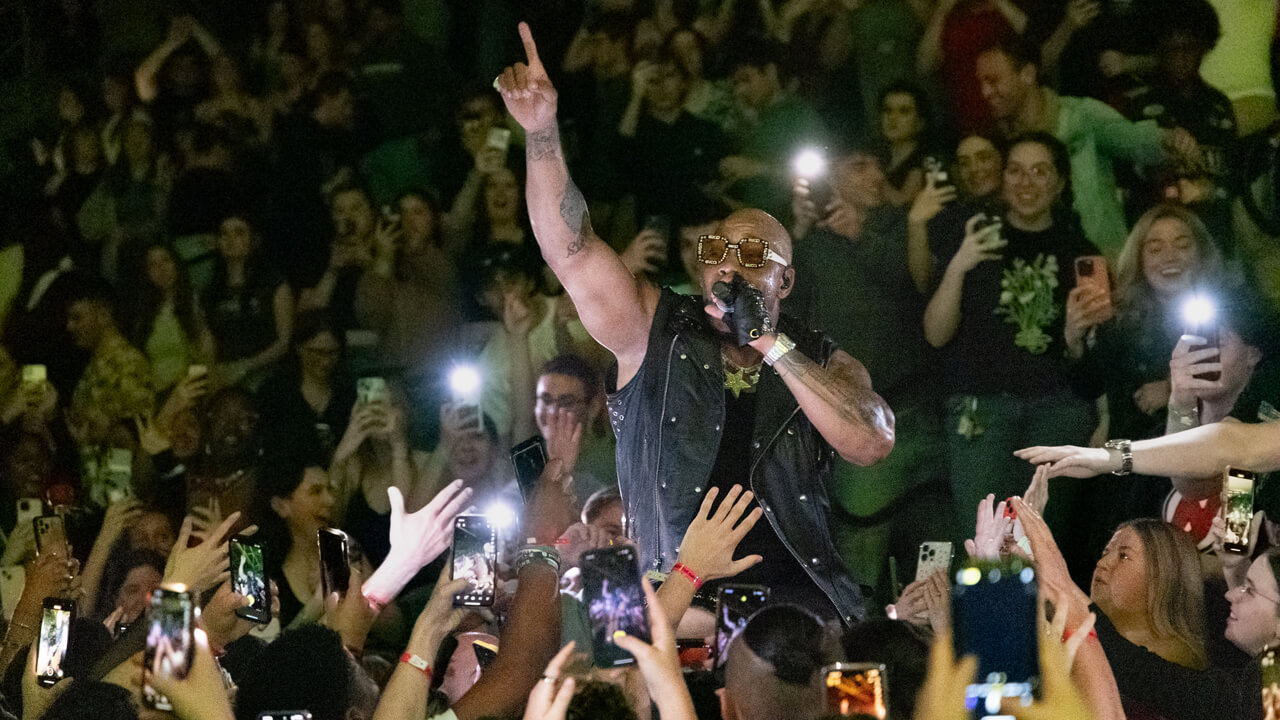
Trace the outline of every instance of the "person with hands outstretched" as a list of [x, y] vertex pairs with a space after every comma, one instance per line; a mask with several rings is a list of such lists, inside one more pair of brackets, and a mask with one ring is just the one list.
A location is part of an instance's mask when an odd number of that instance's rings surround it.
[[[558, 99], [527, 24], [519, 25], [527, 61], [506, 68], [494, 83], [513, 118], [527, 131], [527, 197], [533, 228], [544, 259], [568, 292], [589, 335], [613, 353], [618, 365], [609, 416], [618, 440], [619, 482], [643, 567], [666, 571], [673, 566], [679, 539], [696, 513], [697, 499], [713, 488], [749, 481], [760, 494], [763, 512], [776, 515], [753, 529], [776, 551], [767, 579], [781, 580], [782, 572], [814, 590], [800, 593], [827, 615], [850, 621], [863, 615], [861, 593], [847, 575], [829, 537], [826, 496], [830, 469], [804, 458], [819, 458], [818, 448], [830, 448], [851, 462], [870, 465], [888, 454], [894, 439], [892, 411], [872, 389], [867, 369], [828, 340], [779, 315], [779, 304], [796, 282], [791, 264], [791, 239], [776, 219], [759, 210], [740, 210], [722, 222], [716, 233], [701, 238], [699, 256], [701, 301], [662, 291], [634, 276], [618, 255], [593, 232], [586, 199], [568, 174], [556, 116]], [[658, 383], [667, 376], [672, 392], [663, 394]], [[658, 442], [643, 440], [661, 426]], [[751, 434], [771, 441], [751, 444]]]
[[422, 718], [426, 716], [428, 692], [432, 685], [435, 669], [429, 664], [434, 662], [440, 646], [462, 619], [464, 611], [454, 608], [452, 603], [455, 595], [465, 590], [468, 582], [466, 578], [449, 579], [450, 568], [446, 567], [439, 577], [428, 602], [416, 620], [400, 660], [388, 681], [372, 720], [401, 720], [405, 718]]

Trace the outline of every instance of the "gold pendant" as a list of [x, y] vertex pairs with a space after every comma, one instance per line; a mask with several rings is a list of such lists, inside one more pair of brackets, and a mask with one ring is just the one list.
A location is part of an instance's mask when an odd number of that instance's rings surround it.
[[758, 371], [749, 373], [747, 369], [743, 368], [739, 368], [733, 371], [725, 370], [725, 375], [724, 388], [733, 391], [735, 399], [739, 398], [742, 391], [751, 389], [758, 380]]

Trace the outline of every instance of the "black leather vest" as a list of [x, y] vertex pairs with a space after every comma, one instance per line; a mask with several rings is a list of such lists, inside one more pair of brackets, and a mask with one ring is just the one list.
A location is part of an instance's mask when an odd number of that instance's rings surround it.
[[[682, 536], [698, 510], [709, 482], [721, 440], [725, 407], [720, 338], [711, 326], [699, 299], [678, 295], [665, 288], [657, 307], [644, 360], [635, 377], [617, 391], [615, 366], [608, 399], [609, 418], [617, 437], [618, 477], [630, 536], [637, 544], [643, 569], [667, 572], [675, 562]], [[752, 443], [741, 451], [751, 453], [749, 486], [764, 510], [764, 517], [814, 582], [826, 594], [846, 624], [864, 619], [863, 599], [858, 585], [851, 580], [833, 543], [829, 522], [828, 489], [834, 452], [802, 412], [791, 392], [772, 368], [766, 366], [761, 370]], [[784, 316], [779, 326], [808, 358], [825, 365], [835, 349], [834, 342]]]

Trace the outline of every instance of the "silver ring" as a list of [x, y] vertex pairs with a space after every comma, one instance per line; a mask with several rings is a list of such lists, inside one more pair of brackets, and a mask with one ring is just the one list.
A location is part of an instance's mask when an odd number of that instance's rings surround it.
[[548, 682], [553, 683], [558, 682], [559, 676], [545, 675], [540, 679], [544, 682]]

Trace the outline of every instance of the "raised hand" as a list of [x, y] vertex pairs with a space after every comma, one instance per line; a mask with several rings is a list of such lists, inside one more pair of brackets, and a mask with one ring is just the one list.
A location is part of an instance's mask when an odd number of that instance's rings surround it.
[[561, 680], [561, 672], [572, 655], [575, 643], [571, 640], [553, 658], [545, 668], [542, 679], [536, 683], [530, 694], [523, 718], [527, 720], [564, 720], [568, 705], [574, 694], [575, 680], [571, 677]]
[[190, 516], [185, 518], [176, 542], [168, 558], [164, 575], [164, 584], [180, 584], [196, 595], [229, 579], [229, 566], [227, 538], [231, 529], [240, 518], [238, 510], [226, 518], [195, 547], [187, 547], [193, 532], [194, 517]]
[[1112, 312], [1109, 296], [1104, 292], [1091, 285], [1080, 285], [1070, 291], [1067, 298], [1064, 329], [1064, 339], [1072, 356], [1077, 358], [1083, 355], [1085, 336], [1089, 329], [1100, 324], [1109, 318]]
[[471, 503], [472, 491], [463, 487], [462, 480], [455, 480], [439, 492], [426, 506], [413, 513], [406, 513], [402, 494], [397, 487], [390, 487], [387, 492], [391, 508], [390, 530], [389, 537], [391, 545], [389, 556], [394, 555], [415, 567], [414, 573], [434, 560], [450, 545], [454, 519]]
[[558, 407], [551, 412], [549, 421], [545, 431], [548, 457], [561, 460], [564, 465], [564, 472], [571, 474], [575, 468], [580, 453], [583, 433], [585, 428], [584, 423], [578, 419], [575, 413], [565, 408]]
[[557, 93], [539, 57], [537, 48], [527, 23], [521, 22], [518, 27], [528, 63], [517, 63], [505, 69], [495, 81], [495, 86], [501, 95], [509, 113], [525, 130], [530, 132], [546, 128], [555, 122], [557, 106]]
[[936, 186], [933, 173], [926, 176], [926, 184], [916, 196], [908, 213], [908, 222], [915, 224], [926, 223], [940, 213], [946, 204], [954, 200], [957, 196], [957, 191], [955, 186], [951, 184]]
[[650, 228], [642, 230], [628, 245], [620, 255], [622, 262], [633, 275], [637, 276], [647, 273], [656, 273], [658, 268], [665, 259], [667, 251], [667, 240], [662, 234]]
[[615, 644], [633, 655], [647, 686], [650, 698], [659, 707], [659, 715], [670, 720], [695, 719], [694, 707], [683, 679], [677, 651], [673, 628], [648, 581], [644, 579], [642, 586], [648, 606], [652, 639], [652, 643], [646, 643], [638, 638], [626, 635], [615, 638]]
[[975, 537], [965, 541], [965, 547], [971, 558], [990, 561], [999, 560], [1005, 537], [1011, 530], [1012, 520], [1005, 516], [1006, 502], [1002, 500], [996, 505], [993, 494], [990, 494], [978, 504]]
[[1074, 446], [1034, 446], [1015, 451], [1015, 456], [1037, 465], [1044, 464], [1048, 465], [1047, 477], [1064, 477], [1087, 478], [1120, 469], [1118, 463], [1113, 462], [1110, 452], [1104, 448], [1089, 448]]
[[229, 698], [223, 682], [223, 676], [209, 647], [209, 641], [204, 630], [196, 627], [193, 631], [194, 646], [191, 650], [194, 654], [190, 671], [185, 678], [179, 679], [168, 673], [156, 673], [151, 676], [151, 682], [155, 689], [169, 699], [174, 708], [172, 713], [182, 720], [233, 720], [234, 716]]
[[1032, 480], [1023, 496], [1024, 502], [1038, 513], [1042, 514], [1047, 504], [1049, 496], [1049, 489], [1048, 485], [1049, 469], [1047, 465], [1037, 465]]
[[949, 633], [935, 637], [930, 653], [927, 673], [924, 684], [918, 695], [915, 707], [914, 720], [966, 720], [971, 716], [966, 707], [966, 687], [973, 682], [977, 669], [977, 657], [967, 656], [957, 661], [954, 656], [953, 640]]
[[951, 266], [964, 275], [982, 262], [999, 259], [1003, 256], [997, 251], [1007, 246], [1007, 242], [1000, 237], [1000, 223], [994, 223], [982, 228], [976, 227], [983, 215], [976, 215], [968, 220], [965, 225], [966, 234], [959, 248], [951, 261]]
[[677, 560], [696, 574], [705, 582], [738, 574], [762, 561], [761, 555], [751, 555], [735, 560], [733, 556], [737, 546], [761, 517], [762, 509], [758, 506], [742, 518], [754, 497], [751, 491], [743, 492], [741, 486], [733, 485], [713, 513], [712, 509], [719, 492], [718, 488], [710, 488], [700, 509], [682, 539]]
[[1216, 371], [1220, 372], [1222, 368], [1219, 349], [1213, 346], [1192, 351], [1192, 347], [1206, 345], [1207, 339], [1191, 335], [1183, 335], [1173, 350], [1170, 361], [1170, 389], [1169, 403], [1174, 409], [1189, 413], [1193, 409], [1200, 394], [1207, 390], [1217, 390], [1222, 388], [1222, 381], [1201, 379], [1194, 376]]

